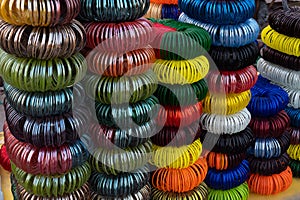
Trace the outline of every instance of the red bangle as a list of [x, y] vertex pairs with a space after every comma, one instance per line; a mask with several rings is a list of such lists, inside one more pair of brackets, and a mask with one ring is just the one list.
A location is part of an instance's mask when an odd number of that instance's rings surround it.
[[0, 153], [0, 165], [7, 171], [11, 172], [11, 168], [10, 159], [7, 152], [6, 146], [5, 144], [1, 146]]

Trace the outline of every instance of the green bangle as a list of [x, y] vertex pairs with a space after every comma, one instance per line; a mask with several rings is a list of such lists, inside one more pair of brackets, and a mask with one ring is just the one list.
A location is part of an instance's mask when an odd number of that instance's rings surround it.
[[248, 183], [244, 183], [239, 186], [231, 189], [229, 190], [219, 190], [209, 189], [208, 199], [211, 200], [229, 200], [227, 199], [234, 200], [247, 200], [249, 196], [249, 188], [247, 184]]

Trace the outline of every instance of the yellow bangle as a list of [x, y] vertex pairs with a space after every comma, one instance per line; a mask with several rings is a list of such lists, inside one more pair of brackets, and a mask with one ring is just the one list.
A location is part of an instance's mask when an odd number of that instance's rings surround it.
[[155, 63], [153, 67], [153, 69], [157, 76], [159, 81], [163, 83], [170, 84], [191, 84], [197, 82], [202, 79], [206, 76], [209, 70], [209, 63], [208, 59], [204, 56], [200, 56], [190, 60], [164, 60], [158, 59]]
[[216, 114], [223, 115], [229, 115], [234, 114], [240, 111], [246, 107], [249, 103], [251, 98], [251, 94], [250, 89], [246, 91], [241, 93], [235, 94], [229, 94], [225, 96], [219, 95], [214, 95], [208, 94], [204, 100], [203, 103], [203, 111], [206, 113]]
[[300, 144], [296, 145], [290, 145], [287, 151], [287, 152], [291, 159], [300, 161]]

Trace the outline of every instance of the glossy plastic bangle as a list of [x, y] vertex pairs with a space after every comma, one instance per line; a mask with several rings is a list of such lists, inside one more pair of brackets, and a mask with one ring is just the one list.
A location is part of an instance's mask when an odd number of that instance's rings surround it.
[[249, 162], [251, 173], [256, 173], [262, 175], [269, 176], [273, 174], [278, 174], [285, 170], [288, 166], [290, 160], [289, 156], [285, 153], [280, 156], [281, 157], [266, 160], [264, 159], [252, 157], [252, 156], [247, 158], [247, 159]]
[[240, 93], [251, 89], [255, 84], [258, 78], [257, 72], [255, 67], [251, 65], [242, 69], [234, 71], [227, 71], [211, 70], [208, 74], [207, 76], [209, 92], [212, 93], [223, 93], [225, 92], [226, 94], [231, 93]]
[[267, 61], [262, 58], [260, 58], [257, 63], [257, 68], [261, 75], [266, 78], [278, 84], [280, 84], [286, 86], [290, 88], [299, 90], [300, 88], [300, 84], [299, 79], [300, 81], [300, 76], [298, 72], [294, 70], [288, 69], [275, 64], [271, 63]]
[[83, 186], [88, 180], [90, 176], [91, 172], [90, 166], [87, 162], [80, 166], [63, 175], [51, 176], [33, 175], [25, 172], [17, 167], [12, 163], [12, 172], [15, 176], [15, 177], [19, 184], [23, 186], [27, 191], [35, 195], [47, 197], [55, 197], [62, 196], [74, 192]]
[[299, 178], [300, 176], [300, 162], [296, 160], [291, 160], [289, 164], [290, 167], [292, 171], [293, 177]]
[[141, 74], [149, 70], [152, 66], [155, 61], [155, 53], [151, 46], [147, 46], [147, 47], [123, 53], [109, 52], [104, 52], [97, 49], [90, 52], [86, 58], [89, 69], [92, 72], [99, 75], [106, 76], [117, 77], [125, 75], [125, 76], [129, 76]]
[[203, 79], [201, 80], [190, 85], [191, 84], [179, 85], [174, 85], [164, 84], [160, 83], [154, 95], [158, 98], [161, 105], [178, 106], [185, 106], [195, 104], [198, 102], [203, 100], [206, 96], [208, 91], [208, 87], [206, 81]]
[[136, 172], [128, 173], [122, 173], [117, 176], [108, 175], [104, 173], [101, 173], [93, 172], [89, 180], [89, 183], [92, 191], [93, 191], [99, 195], [107, 197], [106, 198], [106, 199], [110, 198], [125, 197], [131, 194], [136, 193], [142, 189], [147, 183], [149, 179], [149, 173], [146, 171], [148, 170], [145, 166], [144, 168], [134, 171]]
[[69, 57], [78, 52], [85, 46], [86, 38], [84, 27], [76, 20], [72, 20], [70, 24], [64, 25], [60, 25], [53, 27], [34, 27], [25, 25], [23, 26], [17, 26], [11, 25], [5, 22], [0, 20], [0, 27], [1, 31], [0, 36], [0, 47], [9, 54], [13, 54], [19, 57], [35, 58], [40, 59], [47, 60], [59, 57], [61, 58], [65, 58]]
[[250, 101], [251, 97], [251, 93], [249, 89], [246, 91], [241, 93], [235, 94], [229, 94], [222, 96], [218, 95], [210, 94], [207, 95], [203, 102], [203, 112], [207, 113], [223, 115], [229, 115], [237, 113], [242, 110], [247, 106]]
[[152, 142], [149, 140], [142, 144], [136, 147], [129, 147], [125, 149], [120, 149], [115, 147], [111, 147], [114, 149], [105, 149], [101, 147], [97, 148], [93, 153], [91, 157], [90, 162], [94, 170], [98, 172], [104, 173], [112, 175], [117, 175], [124, 172], [131, 172], [138, 169], [147, 164], [150, 158], [150, 154], [152, 150]]
[[54, 26], [68, 23], [78, 15], [80, 10], [80, 0], [53, 1], [47, 0], [38, 1], [38, 2], [31, 0], [25, 2], [18, 0], [10, 0], [6, 1], [2, 1], [0, 5], [1, 9], [0, 10], [0, 18], [11, 24], [20, 26], [20, 25], [43, 26]]
[[300, 20], [299, 22], [300, 14], [300, 7], [294, 6], [296, 7], [292, 7], [288, 10], [279, 9], [271, 13], [268, 18], [269, 23], [272, 28], [278, 32], [285, 35], [292, 37], [300, 38]]
[[271, 176], [264, 176], [257, 174], [251, 174], [249, 180], [247, 181], [251, 192], [253, 192], [262, 195], [271, 195], [279, 193], [287, 189], [292, 183], [292, 172], [289, 166], [287, 169], [279, 174], [274, 174]]
[[288, 115], [290, 118], [291, 126], [294, 127], [299, 128], [300, 126], [300, 109], [295, 109], [290, 107], [286, 107], [285, 110]]
[[178, 4], [178, 0], [150, 0], [151, 3], [164, 4], [169, 4], [167, 5], [174, 4]]
[[[300, 91], [297, 89], [292, 89], [286, 86], [281, 86], [288, 94], [289, 98], [289, 102], [288, 106], [291, 107], [296, 108], [294, 109], [299, 109], [300, 107]], [[297, 71], [296, 73], [298, 73]]]
[[200, 158], [192, 165], [187, 168], [181, 169], [168, 169], [164, 168], [156, 170], [152, 175], [152, 186], [156, 188], [165, 192], [176, 192], [181, 193], [190, 191], [202, 183], [207, 173], [208, 169], [206, 158]]
[[291, 69], [296, 71], [300, 71], [300, 57], [293, 56], [286, 54], [280, 52], [274, 49], [264, 46], [260, 51], [260, 55], [267, 61], [272, 62], [270, 63], [275, 63], [285, 68]]
[[153, 136], [152, 135], [151, 139], [153, 143], [154, 144], [158, 146], [174, 146], [178, 147], [191, 144], [192, 143], [199, 138], [202, 132], [201, 128], [198, 122], [197, 121], [186, 127], [164, 127], [157, 133]]
[[253, 0], [226, 1], [210, 0], [195, 1], [187, 0], [178, 0], [178, 4], [181, 10], [189, 16], [197, 20], [202, 20], [203, 22], [223, 25], [236, 24], [243, 22], [252, 17], [253, 17], [255, 10], [255, 1]]
[[246, 158], [246, 156], [245, 152], [240, 153], [236, 154], [226, 154], [216, 153], [212, 151], [211, 150], [207, 156], [208, 167], [211, 168], [213, 168], [217, 170], [227, 170], [235, 168]]
[[293, 145], [290, 145], [287, 151], [287, 152], [291, 159], [300, 161], [300, 146], [299, 144], [295, 145], [291, 144]]
[[[134, 21], [123, 22], [115, 23], [112, 22], [108, 23], [103, 23], [95, 22], [85, 23], [84, 26], [86, 30], [87, 36], [87, 47], [91, 49], [97, 48], [95, 49], [100, 51], [101, 53], [110, 52], [115, 52], [123, 53], [134, 50], [142, 48], [150, 44], [153, 39], [153, 24], [148, 20], [144, 18], [141, 18]], [[135, 40], [137, 42], [131, 42]]]
[[230, 115], [220, 115], [204, 113], [201, 116], [200, 120], [203, 129], [215, 134], [234, 134], [239, 132], [243, 130], [247, 127], [250, 122], [251, 118], [251, 114], [246, 108], [234, 114]]
[[205, 179], [205, 183], [209, 186], [208, 187], [212, 188], [216, 190], [228, 190], [236, 187], [240, 185], [245, 182], [248, 178], [250, 171], [249, 164], [247, 160], [243, 160], [241, 164], [237, 167], [233, 169], [229, 170], [222, 171], [218, 171], [214, 169], [209, 169], [207, 175]]
[[72, 56], [68, 58], [62, 59], [58, 58], [48, 61], [30, 58], [19, 58], [0, 50], [0, 65], [2, 66], [0, 69], [0, 73], [5, 81], [12, 86], [25, 91], [34, 92], [57, 91], [74, 85], [80, 81], [85, 75], [87, 70], [87, 64], [85, 58], [79, 53]]
[[200, 141], [201, 140], [197, 140], [191, 144], [186, 146], [176, 147], [161, 147], [154, 145], [153, 146], [153, 150], [152, 159], [151, 163], [159, 168], [172, 168], [177, 169], [186, 168], [190, 166], [196, 162], [199, 158], [202, 152], [202, 145]]
[[[158, 3], [153, 3], [150, 1], [151, 2], [150, 5], [150, 6], [147, 12], [144, 16], [146, 18], [162, 19], [163, 19], [162, 16], [162, 8], [164, 4]], [[175, 20], [177, 19], [171, 18]]]
[[286, 131], [290, 124], [290, 119], [286, 112], [282, 110], [277, 115], [266, 118], [264, 117], [252, 117], [249, 126], [253, 132], [253, 136], [261, 138], [274, 137], [278, 137], [283, 134], [284, 131]]
[[259, 49], [257, 43], [258, 42], [253, 42], [245, 46], [242, 46], [238, 48], [232, 48], [216, 46], [212, 46], [209, 52], [210, 55], [212, 59], [218, 68], [219, 70], [232, 71], [238, 70], [242, 69], [247, 66], [252, 65], [255, 63], [259, 54]]
[[179, 7], [177, 6], [179, 5], [172, 4], [168, 4], [150, 3], [150, 7], [148, 11], [144, 17], [150, 18], [161, 19], [170, 19], [177, 20], [181, 12]]
[[279, 33], [277, 32], [273, 29], [269, 25], [262, 30], [261, 35], [262, 42], [264, 43], [271, 48], [286, 54], [291, 55], [298, 57], [300, 56], [300, 38], [296, 38], [287, 36]]
[[5, 169], [7, 171], [11, 172], [11, 165], [9, 156], [7, 152], [6, 146], [7, 145], [3, 144], [0, 149], [0, 166], [2, 166], [4, 170]]
[[157, 87], [157, 78], [155, 74], [152, 70], [148, 70], [148, 71], [140, 75], [130, 76], [131, 77], [126, 76], [120, 77], [101, 77], [94, 75], [87, 77], [86, 83], [87, 93], [91, 99], [94, 99], [102, 103], [107, 104], [113, 104], [134, 103], [149, 98], [155, 91]]
[[229, 190], [217, 190], [211, 189], [209, 190], [208, 199], [213, 200], [229, 200], [227, 199], [234, 200], [247, 200], [249, 196], [249, 188], [246, 182], [242, 184]]
[[252, 18], [249, 19], [244, 22], [234, 25], [219, 25], [206, 23], [199, 21], [196, 20], [189, 17], [184, 13], [182, 13], [179, 18], [179, 21], [194, 24], [205, 29], [211, 35], [212, 39], [212, 45], [216, 46], [231, 47], [239, 47], [244, 46], [251, 43], [256, 40], [259, 34], [260, 30], [258, 23]]
[[113, 22], [124, 21], [132, 21], [141, 17], [144, 16], [149, 8], [150, 0], [117, 0], [113, 2], [110, 0], [105, 0], [101, 1], [95, 0], [81, 0], [81, 10], [79, 15], [79, 19], [87, 21]]
[[300, 128], [290, 127], [288, 130], [291, 136], [290, 140], [290, 144], [295, 145], [299, 145], [300, 143]]
[[156, 119], [157, 124], [161, 126], [174, 127], [186, 127], [198, 120], [199, 121], [202, 111], [202, 102], [199, 102], [193, 105], [184, 107], [168, 106], [161, 107], [158, 113], [157, 120]]

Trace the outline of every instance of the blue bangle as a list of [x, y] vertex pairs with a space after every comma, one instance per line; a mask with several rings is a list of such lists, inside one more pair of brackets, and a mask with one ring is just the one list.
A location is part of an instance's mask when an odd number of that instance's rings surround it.
[[179, 0], [178, 3], [181, 10], [191, 17], [198, 20], [202, 20], [203, 22], [217, 24], [222, 25], [237, 24], [245, 21], [250, 18], [254, 16], [255, 10], [255, 0], [224, 1], [214, 0], [200, 0], [196, 1], [188, 0]]
[[290, 118], [291, 126], [294, 127], [299, 128], [300, 126], [300, 109], [296, 109], [291, 107], [286, 107], [285, 110], [288, 115]]
[[187, 23], [193, 24], [200, 27], [205, 29], [211, 35], [212, 39], [212, 43], [214, 46], [235, 47], [239, 47], [244, 46], [251, 43], [256, 40], [259, 34], [260, 30], [260, 28], [257, 22], [252, 18], [249, 19], [242, 23], [241, 23], [234, 25], [220, 25], [205, 23], [201, 21], [198, 21], [189, 17], [184, 13], [182, 13], [179, 17], [179, 21]]
[[217, 190], [228, 190], [236, 187], [240, 185], [245, 182], [248, 178], [250, 174], [250, 170], [248, 161], [247, 160], [243, 160], [241, 164], [237, 167], [233, 169], [220, 171], [213, 169], [209, 169], [206, 177], [205, 182], [210, 188]]
[[164, 19], [172, 19], [177, 20], [179, 16], [181, 13], [180, 9], [179, 9], [178, 5], [168, 4], [164, 4], [162, 5], [161, 18]]

